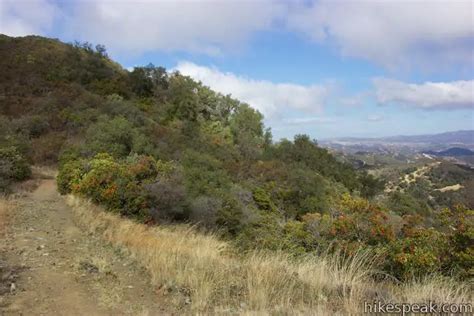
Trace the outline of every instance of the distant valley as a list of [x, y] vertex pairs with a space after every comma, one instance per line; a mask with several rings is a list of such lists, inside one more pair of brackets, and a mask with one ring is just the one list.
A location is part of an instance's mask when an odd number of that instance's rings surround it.
[[321, 144], [329, 147], [341, 145], [342, 146], [369, 146], [384, 145], [389, 146], [393, 145], [424, 148], [423, 147], [443, 148], [456, 146], [459, 147], [474, 148], [474, 130], [462, 130], [460, 131], [455, 131], [436, 134], [421, 135], [401, 136], [394, 136], [375, 138], [363, 138], [351, 137], [333, 138], [320, 141]]
[[463, 131], [456, 131], [430, 135], [396, 136], [376, 138], [358, 138], [350, 137], [326, 139], [317, 142], [322, 146], [327, 148], [332, 151], [339, 152], [345, 155], [368, 156], [376, 155], [391, 156], [397, 159], [408, 161], [413, 158], [423, 155], [427, 158], [434, 157], [440, 157], [453, 160], [458, 163], [474, 166], [474, 130], [467, 130]]

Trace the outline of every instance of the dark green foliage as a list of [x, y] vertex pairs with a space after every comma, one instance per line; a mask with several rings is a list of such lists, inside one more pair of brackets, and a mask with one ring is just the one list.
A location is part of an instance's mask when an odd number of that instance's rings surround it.
[[272, 212], [276, 211], [276, 208], [270, 196], [264, 189], [258, 187], [254, 189], [253, 194], [253, 198], [255, 202], [259, 209], [270, 212]]
[[269, 151], [268, 155], [275, 157], [289, 163], [300, 163], [314, 172], [317, 172], [323, 176], [330, 178], [345, 185], [350, 191], [359, 190], [362, 188], [362, 184], [358, 181], [358, 177], [356, 172], [350, 165], [339, 162], [325, 149], [318, 147], [316, 142], [311, 140], [307, 135], [296, 135], [293, 142], [286, 140], [282, 141]]
[[236, 108], [235, 112], [230, 117], [230, 128], [234, 138], [234, 142], [239, 149], [244, 159], [256, 159], [261, 155], [265, 142], [267, 141], [264, 136], [263, 116], [256, 110], [245, 104], [244, 104]]
[[31, 116], [24, 116], [19, 119], [14, 121], [13, 124], [16, 129], [16, 133], [23, 134], [33, 138], [36, 138], [44, 134], [49, 130], [49, 124], [46, 116], [35, 115]]
[[[189, 217], [191, 221], [202, 224], [208, 227], [212, 227], [216, 225], [217, 219], [217, 215], [218, 211], [224, 207], [223, 202], [219, 197], [201, 195], [193, 199], [189, 203]], [[235, 223], [224, 223], [224, 221], [220, 223], [225, 226], [229, 226]], [[238, 225], [238, 223], [235, 224]]]
[[428, 177], [432, 182], [437, 183], [440, 187], [458, 184], [458, 183], [462, 183], [469, 179], [473, 177], [474, 172], [472, 169], [468, 168], [458, 165], [446, 163], [441, 163], [440, 165], [432, 169], [428, 175]]
[[304, 227], [304, 223], [297, 221], [293, 221], [283, 222], [279, 217], [274, 214], [262, 214], [242, 229], [236, 239], [236, 244], [243, 249], [267, 249], [277, 251], [286, 251], [293, 255], [301, 255], [308, 251], [314, 250], [314, 238]]
[[15, 147], [0, 147], [0, 191], [5, 191], [8, 189], [8, 185], [12, 183], [10, 182], [25, 180], [31, 176], [31, 170], [29, 165], [26, 160]]
[[115, 157], [124, 157], [133, 152], [138, 153], [151, 153], [153, 149], [146, 136], [141, 133], [129, 120], [121, 116], [111, 119], [105, 116], [100, 118], [97, 123], [89, 127], [86, 133], [86, 139], [85, 150], [91, 155], [98, 153], [105, 152], [112, 154]]
[[220, 191], [225, 191], [229, 189], [230, 185], [230, 179], [223, 167], [222, 163], [218, 160], [209, 155], [208, 155], [194, 151], [187, 151], [183, 158], [183, 162], [185, 181], [186, 186], [192, 196], [207, 195], [213, 195]]
[[131, 153], [135, 136], [132, 124], [124, 118], [118, 117], [111, 120], [107, 117], [103, 117], [95, 124], [90, 127], [89, 128], [86, 135], [86, 147], [91, 155], [103, 152], [107, 152], [116, 157], [124, 157]]
[[176, 119], [185, 121], [194, 122], [198, 119], [198, 115], [204, 110], [204, 104], [199, 103], [198, 84], [190, 78], [176, 74], [170, 77], [169, 86], [169, 97], [167, 101], [166, 119], [171, 120]]
[[31, 171], [28, 163], [15, 147], [7, 147], [5, 148], [0, 148], [0, 160], [2, 167], [1, 167], [3, 171], [2, 174], [9, 177], [14, 180], [23, 180], [27, 178], [31, 175]]
[[430, 209], [428, 205], [422, 200], [418, 199], [409, 193], [396, 191], [390, 194], [387, 206], [390, 209], [394, 212], [400, 215], [415, 214], [425, 214]]
[[385, 186], [385, 182], [379, 179], [378, 179], [371, 175], [366, 173], [362, 173], [359, 177], [359, 180], [361, 184], [361, 189], [360, 193], [362, 197], [369, 198], [374, 197], [375, 195], [379, 193], [383, 190]]
[[291, 210], [292, 206], [295, 207], [294, 212], [298, 215], [315, 212], [320, 212], [320, 213], [329, 211], [329, 195], [327, 183], [323, 177], [317, 173], [312, 172], [304, 168], [291, 168], [292, 172], [289, 176], [289, 187], [285, 194], [283, 199], [287, 209]]
[[0, 115], [0, 124], [1, 128], [0, 139], [0, 148], [10, 147], [14, 147], [23, 156], [29, 158], [31, 151], [31, 141], [29, 137], [24, 133], [23, 133], [16, 128], [17, 122], [6, 117]]
[[280, 250], [284, 248], [282, 244], [283, 229], [282, 225], [278, 221], [278, 217], [270, 214], [262, 214], [257, 217], [257, 219], [246, 225], [237, 237], [236, 242], [242, 249], [250, 249], [257, 248], [261, 249]]
[[189, 209], [186, 198], [186, 191], [181, 174], [175, 170], [171, 175], [164, 176], [156, 178], [152, 183], [145, 185], [146, 194], [150, 204], [150, 215], [157, 222], [163, 219], [168, 220], [184, 220], [188, 218], [189, 213]]
[[135, 67], [129, 76], [132, 86], [132, 90], [138, 97], [143, 98], [149, 98], [160, 94], [161, 90], [166, 90], [168, 87], [168, 81], [167, 77], [168, 75], [165, 69], [161, 67], [156, 67], [152, 64], [147, 65], [149, 66], [143, 67]]
[[215, 210], [216, 214], [215, 224], [226, 229], [227, 232], [232, 236], [236, 236], [241, 230], [243, 225], [242, 221], [244, 216], [243, 211], [245, 207], [244, 203], [237, 198], [233, 196], [225, 196], [227, 197], [223, 200], [221, 208]]

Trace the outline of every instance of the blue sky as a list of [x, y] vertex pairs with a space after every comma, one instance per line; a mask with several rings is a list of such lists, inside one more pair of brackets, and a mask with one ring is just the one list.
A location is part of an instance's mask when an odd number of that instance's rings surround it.
[[263, 0], [257, 1], [166, 1], [98, 0], [94, 1], [2, 0], [0, 4], [0, 33], [15, 36], [35, 34], [58, 38], [65, 41], [77, 40], [105, 44], [111, 57], [127, 68], [151, 63], [182, 72], [225, 94], [230, 94], [258, 109], [265, 115], [266, 125], [271, 127], [276, 140], [282, 137], [292, 138], [296, 133], [306, 133], [317, 139], [344, 136], [379, 136], [434, 133], [464, 129], [474, 129], [474, 12], [472, 1], [290, 1]]

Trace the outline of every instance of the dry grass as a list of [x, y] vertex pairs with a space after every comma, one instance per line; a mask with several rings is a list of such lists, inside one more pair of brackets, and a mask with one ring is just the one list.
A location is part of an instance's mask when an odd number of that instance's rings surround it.
[[455, 283], [450, 284], [444, 279], [432, 279], [404, 286], [382, 288], [381, 283], [377, 284], [371, 279], [374, 260], [368, 253], [360, 252], [350, 259], [345, 259], [338, 255], [318, 257], [310, 256], [296, 260], [282, 253], [272, 253], [254, 252], [241, 257], [231, 256], [227, 243], [210, 234], [199, 233], [191, 227], [184, 225], [149, 227], [104, 211], [91, 203], [73, 196], [68, 196], [68, 203], [73, 209], [78, 223], [91, 232], [100, 235], [110, 243], [126, 251], [149, 271], [152, 283], [164, 291], [173, 293], [180, 308], [187, 307], [191, 312], [216, 313], [265, 314], [271, 313], [316, 315], [359, 314], [364, 302], [379, 297], [392, 301], [397, 298], [401, 302], [415, 301], [420, 302], [427, 298], [434, 298], [451, 302], [464, 301], [467, 297], [466, 290], [456, 290]]
[[6, 232], [7, 227], [11, 217], [13, 215], [12, 213], [15, 207], [15, 205], [14, 201], [6, 197], [4, 197], [0, 196], [0, 237], [2, 237]]
[[454, 303], [458, 304], [461, 303], [472, 302], [473, 300], [472, 288], [467, 284], [463, 284], [442, 276], [432, 276], [419, 280], [415, 280], [402, 286], [400, 289], [400, 301], [409, 303], [430, 302], [428, 301], [443, 303]]
[[19, 182], [13, 183], [11, 186], [13, 193], [14, 196], [20, 197], [25, 194], [28, 193], [32, 192], [37, 189], [39, 185], [41, 180], [37, 178], [31, 178], [33, 179], [29, 179]]

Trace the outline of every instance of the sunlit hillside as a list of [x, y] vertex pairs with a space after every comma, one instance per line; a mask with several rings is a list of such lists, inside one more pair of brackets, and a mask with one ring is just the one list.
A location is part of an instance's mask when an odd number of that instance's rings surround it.
[[[429, 303], [466, 305], [472, 301], [474, 217], [473, 202], [474, 171], [468, 163], [471, 153], [466, 147], [434, 152], [390, 146], [376, 147], [343, 143], [319, 145], [317, 140], [302, 131], [289, 138], [276, 138], [259, 108], [178, 71], [150, 64], [126, 69], [110, 58], [105, 46], [82, 42], [68, 43], [40, 36], [12, 37], [0, 34], [0, 233], [6, 241], [0, 248], [0, 311], [8, 314], [105, 314], [123, 313], [147, 315], [164, 314], [361, 314], [367, 302]], [[35, 289], [45, 283], [59, 297], [64, 288], [64, 301], [42, 295], [35, 305]]]

